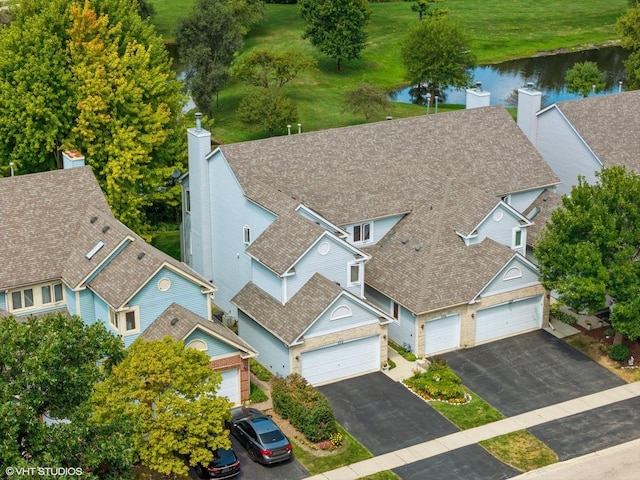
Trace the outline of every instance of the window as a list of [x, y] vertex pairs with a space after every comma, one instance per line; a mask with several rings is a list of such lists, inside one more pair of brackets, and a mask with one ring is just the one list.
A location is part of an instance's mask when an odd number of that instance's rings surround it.
[[336, 320], [352, 316], [352, 312], [350, 308], [348, 306], [342, 305], [335, 308], [330, 317], [330, 320]]
[[519, 227], [515, 227], [513, 231], [513, 248], [521, 248], [523, 244], [523, 232]]
[[129, 311], [125, 313], [126, 323], [126, 331], [129, 332], [136, 329], [137, 322], [136, 321], [136, 316], [134, 311]]
[[244, 244], [249, 245], [251, 242], [251, 230], [249, 226], [247, 225], [246, 224], [243, 228], [243, 238]]
[[51, 306], [62, 303], [64, 300], [63, 288], [62, 283], [53, 283], [12, 291], [9, 296], [10, 302], [9, 311], [17, 311], [29, 309], [36, 309]]
[[360, 263], [349, 263], [348, 266], [348, 286], [357, 285], [361, 284], [361, 280], [362, 264]]
[[399, 317], [399, 305], [397, 302], [393, 302], [393, 318], [398, 319]]
[[185, 209], [186, 213], [190, 213], [191, 208], [190, 207], [190, 190], [188, 189], [186, 190], [185, 191]]
[[202, 340], [198, 339], [191, 341], [188, 345], [187, 343], [186, 348], [192, 348], [200, 351], [205, 352], [209, 349], [208, 348], [207, 344]]
[[124, 336], [139, 333], [140, 329], [139, 310], [138, 306], [128, 310], [114, 313], [116, 314], [110, 313], [109, 321], [111, 326], [120, 334]]
[[362, 223], [364, 224], [354, 225], [353, 236], [354, 243], [362, 243], [366, 242], [371, 241], [371, 223]]
[[522, 276], [522, 271], [517, 267], [510, 267], [505, 273], [503, 279], [506, 280], [504, 281], [523, 277]]

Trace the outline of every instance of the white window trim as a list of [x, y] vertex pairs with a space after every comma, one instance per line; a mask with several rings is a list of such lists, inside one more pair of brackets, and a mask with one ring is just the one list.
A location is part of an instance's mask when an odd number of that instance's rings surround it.
[[[374, 242], [373, 241], [374, 236], [373, 227], [373, 222], [364, 222], [357, 224], [353, 225], [352, 234], [353, 243], [356, 245], [360, 245]], [[356, 227], [363, 229], [365, 225], [369, 225], [369, 237], [368, 239], [356, 241], [355, 236]]]
[[[352, 311], [350, 307], [345, 305], [340, 305], [335, 308], [331, 314], [330, 319], [332, 321], [350, 317], [353, 315]], [[344, 311], [346, 313], [340, 313]]]
[[[140, 333], [140, 314], [138, 305], [128, 309], [119, 311], [116, 314], [118, 318], [119, 332], [122, 336], [127, 336]], [[129, 312], [134, 312], [136, 325], [134, 329], [128, 330], [126, 328], [126, 314]]]
[[251, 227], [248, 225], [244, 225], [243, 230], [243, 243], [248, 246], [251, 242]]
[[202, 352], [206, 352], [208, 350], [208, 346], [206, 342], [200, 339], [195, 339], [188, 343], [185, 348], [192, 348]]
[[[525, 233], [524, 229], [518, 226], [519, 227], [514, 227], [512, 230], [512, 248], [515, 249], [520, 249], [523, 247], [524, 243], [524, 239]], [[520, 244], [516, 244], [517, 232], [520, 232]]]
[[[56, 282], [32, 285], [18, 289], [9, 290], [5, 297], [6, 297], [7, 310], [11, 313], [17, 313], [35, 311], [45, 308], [50, 308], [58, 306], [65, 305], [65, 301], [66, 295], [64, 283], [58, 281]], [[13, 294], [20, 292], [22, 304], [24, 301], [24, 292], [30, 289], [33, 293], [33, 305], [28, 307], [22, 306], [19, 308], [14, 308], [13, 301]], [[51, 294], [51, 302], [43, 303], [42, 289], [44, 287], [49, 287]], [[55, 301], [55, 286], [60, 284], [62, 296], [61, 300]]]
[[[351, 262], [347, 264], [347, 286], [354, 286], [362, 284], [363, 270], [361, 262]], [[356, 281], [352, 281], [351, 270], [353, 266], [358, 266], [358, 278]]]
[[506, 281], [515, 279], [520, 278], [523, 276], [522, 271], [519, 267], [515, 266], [514, 267], [510, 267], [505, 273], [502, 280]]

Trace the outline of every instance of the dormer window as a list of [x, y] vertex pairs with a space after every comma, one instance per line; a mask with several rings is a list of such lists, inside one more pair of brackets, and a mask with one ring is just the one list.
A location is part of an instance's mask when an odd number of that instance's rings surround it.
[[512, 248], [517, 249], [521, 248], [523, 245], [523, 231], [518, 227], [517, 227], [513, 229], [512, 244]]
[[371, 241], [371, 223], [363, 223], [354, 226], [353, 233], [353, 239], [354, 243], [363, 243]]
[[362, 263], [349, 263], [348, 266], [348, 286], [359, 285], [362, 281], [361, 277], [362, 277]]
[[25, 310], [33, 310], [52, 306], [64, 303], [64, 292], [62, 283], [56, 282], [57, 283], [46, 284], [13, 291], [9, 295], [10, 301], [9, 310], [12, 312], [19, 312]]

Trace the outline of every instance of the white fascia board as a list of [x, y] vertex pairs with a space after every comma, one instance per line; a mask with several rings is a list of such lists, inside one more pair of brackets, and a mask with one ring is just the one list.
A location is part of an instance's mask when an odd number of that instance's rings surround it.
[[320, 223], [324, 223], [333, 229], [338, 233], [340, 238], [347, 238], [349, 234], [343, 229], [337, 226], [323, 217], [312, 209], [301, 203], [295, 209], [296, 213], [299, 210], [303, 210], [313, 217], [317, 218]]
[[498, 277], [509, 268], [516, 260], [532, 271], [534, 273], [539, 274], [539, 271], [537, 267], [525, 257], [516, 251], [514, 254], [498, 271], [482, 288], [472, 299], [468, 304], [473, 304], [477, 302], [479, 298], [489, 285]]

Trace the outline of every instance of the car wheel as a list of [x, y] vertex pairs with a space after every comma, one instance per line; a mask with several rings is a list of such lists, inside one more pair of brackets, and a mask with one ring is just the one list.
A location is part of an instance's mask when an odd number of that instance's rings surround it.
[[196, 471], [198, 478], [203, 479], [207, 478], [209, 476], [205, 475], [204, 470], [202, 466], [197, 466], [196, 469]]
[[251, 448], [248, 449], [248, 454], [250, 458], [253, 462], [257, 462], [257, 459], [255, 451]]

